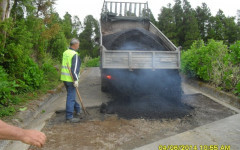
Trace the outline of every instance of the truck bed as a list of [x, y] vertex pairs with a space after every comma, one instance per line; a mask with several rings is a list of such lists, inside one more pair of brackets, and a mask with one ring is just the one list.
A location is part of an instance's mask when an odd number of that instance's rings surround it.
[[[154, 24], [149, 21], [150, 16], [150, 12], [148, 7], [148, 3], [122, 2], [104, 1], [101, 17], [100, 24], [101, 65], [101, 69], [127, 69], [131, 70], [136, 69], [180, 69], [180, 49], [175, 46]], [[115, 39], [114, 35], [120, 34], [124, 31], [132, 30], [130, 29], [136, 29], [135, 31], [133, 30], [127, 37], [123, 35]], [[140, 46], [135, 45], [131, 46], [120, 46], [129, 43], [136, 43]], [[103, 37], [114, 34], [112, 38], [105, 39], [103, 44]], [[137, 34], [138, 30], [137, 29], [140, 29], [139, 31], [143, 33], [145, 39], [140, 36], [141, 33]], [[149, 46], [142, 48], [144, 44]], [[140, 40], [133, 41], [138, 38], [140, 38]], [[108, 45], [114, 41], [114, 44], [110, 44], [111, 46]], [[157, 43], [154, 48], [154, 42]], [[145, 33], [150, 33], [148, 34], [144, 34]]]
[[[179, 69], [180, 67], [180, 50], [159, 30], [150, 22], [148, 27], [144, 24], [143, 24], [142, 28], [146, 29], [146, 26], [147, 27], [148, 31], [156, 35], [161, 39], [164, 46], [168, 48], [169, 51], [141, 50], [116, 50], [106, 49], [101, 38], [101, 67], [104, 69], [130, 69], [128, 70], [137, 69], [153, 69], [151, 70], [160, 69]], [[113, 23], [111, 26], [110, 31], [109, 28], [101, 28], [107, 30], [104, 32], [100, 32], [102, 33], [101, 37], [105, 34], [114, 33], [114, 32], [123, 30], [128, 28], [127, 27], [125, 23], [125, 27], [120, 25], [121, 23], [117, 22], [119, 23]], [[128, 27], [133, 27], [134, 22], [130, 23], [128, 23]], [[139, 27], [141, 27], [141, 23], [135, 23]]]

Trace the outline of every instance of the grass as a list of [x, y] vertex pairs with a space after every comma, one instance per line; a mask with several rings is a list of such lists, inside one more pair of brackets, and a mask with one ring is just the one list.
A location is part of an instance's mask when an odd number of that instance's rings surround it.
[[[58, 77], [56, 77], [56, 81], [52, 82], [46, 82], [46, 84], [39, 89], [32, 92], [29, 92], [17, 95], [14, 97], [19, 99], [19, 103], [13, 104], [7, 107], [2, 106], [2, 108], [0, 104], [0, 118], [3, 118], [4, 120], [4, 117], [12, 116], [16, 114], [16, 112], [21, 111], [21, 108], [27, 107], [25, 106], [32, 100], [38, 99], [40, 97], [46, 94], [48, 90], [51, 90], [57, 87], [61, 82]], [[25, 111], [24, 109], [23, 111]]]
[[50, 71], [46, 73], [45, 77], [45, 81], [44, 85], [40, 86], [40, 88], [36, 90], [15, 95], [13, 96], [15, 102], [10, 104], [7, 106], [0, 105], [0, 117], [1, 119], [5, 119], [5, 117], [9, 117], [15, 115], [17, 111], [18, 112], [22, 110], [22, 111], [26, 111], [21, 108], [25, 108], [28, 103], [32, 100], [38, 99], [40, 97], [44, 95], [50, 90], [51, 90], [55, 88], [61, 83], [60, 78], [60, 72], [56, 71]]
[[82, 64], [81, 65], [81, 72], [87, 67], [99, 67], [100, 65], [100, 57], [94, 58], [92, 58], [88, 56], [86, 56], [83, 60]]
[[86, 62], [86, 67], [99, 67], [100, 65], [100, 57], [95, 58], [91, 59]]

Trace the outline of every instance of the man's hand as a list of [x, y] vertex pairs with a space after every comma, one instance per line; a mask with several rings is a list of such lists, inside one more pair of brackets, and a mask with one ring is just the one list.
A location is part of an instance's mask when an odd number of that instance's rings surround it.
[[45, 134], [41, 132], [34, 130], [30, 130], [24, 129], [10, 125], [0, 120], [0, 140], [13, 140], [22, 141], [24, 143], [32, 145], [39, 147], [41, 147], [45, 144], [46, 138]]
[[75, 85], [73, 86], [77, 88], [78, 86], [78, 81], [74, 81], [73, 85]]
[[20, 139], [22, 142], [27, 144], [36, 146], [40, 148], [44, 146], [42, 145], [44, 145], [46, 141], [46, 137], [44, 133], [34, 130], [23, 130], [23, 134], [21, 135]]

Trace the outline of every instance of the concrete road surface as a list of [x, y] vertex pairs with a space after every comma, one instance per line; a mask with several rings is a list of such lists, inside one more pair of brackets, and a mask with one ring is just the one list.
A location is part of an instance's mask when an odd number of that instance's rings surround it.
[[[219, 148], [215, 150], [219, 150], [221, 149], [225, 150], [240, 150], [240, 114], [238, 114], [233, 116], [217, 121], [213, 122], [209, 124], [198, 127], [192, 130], [187, 131], [161, 140], [155, 142], [135, 149], [133, 150], [161, 150], [162, 145], [163, 146], [174, 145], [179, 145], [179, 146], [183, 145], [194, 146], [196, 145], [199, 150], [204, 148], [201, 147], [208, 146], [208, 150], [210, 150], [210, 146], [212, 145]], [[216, 149], [211, 149], [214, 150]]]

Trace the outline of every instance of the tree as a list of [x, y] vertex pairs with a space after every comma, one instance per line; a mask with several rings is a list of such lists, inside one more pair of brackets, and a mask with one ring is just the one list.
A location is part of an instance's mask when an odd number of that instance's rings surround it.
[[0, 39], [1, 40], [0, 47], [0, 52], [5, 46], [7, 33], [6, 30], [7, 30], [6, 27], [3, 26], [6, 26], [6, 24], [2, 22], [6, 20], [5, 19], [9, 18], [10, 14], [10, 0], [0, 0], [0, 34], [1, 32]]
[[198, 22], [196, 16], [196, 12], [192, 9], [190, 4], [187, 0], [183, 0], [183, 4], [181, 0], [175, 0], [175, 4], [172, 8], [170, 4], [168, 4], [168, 8], [164, 7], [162, 8], [158, 18], [158, 25], [159, 29], [163, 31], [169, 39], [171, 39], [175, 45], [181, 46], [180, 45], [187, 49], [191, 46], [194, 41], [199, 39], [200, 35], [198, 27]]
[[186, 0], [183, 0], [183, 13], [184, 11], [183, 20], [183, 24], [182, 31], [184, 34], [184, 41], [181, 41], [184, 43], [180, 44], [185, 48], [190, 48], [190, 47], [194, 41], [199, 39], [200, 37], [199, 29], [198, 28], [198, 24], [197, 20], [195, 16], [195, 12], [191, 7], [190, 3]]
[[240, 10], [237, 10], [237, 18], [238, 26], [240, 26]]
[[233, 43], [240, 39], [239, 36], [240, 35], [239, 32], [239, 27], [235, 22], [235, 17], [228, 17], [226, 18], [225, 18], [223, 22], [224, 24], [224, 42], [229, 45], [231, 44], [235, 44]]
[[83, 58], [85, 56], [97, 57], [99, 55], [98, 52], [98, 45], [99, 43], [95, 40], [99, 38], [99, 29], [97, 20], [91, 15], [89, 15], [85, 17], [84, 22], [84, 28], [82, 32], [80, 33], [79, 38], [81, 44], [80, 45], [80, 53], [82, 54], [81, 57]]
[[216, 13], [218, 14], [215, 16], [215, 38], [213, 39], [219, 40], [223, 40], [225, 39], [224, 34], [224, 21], [226, 18], [226, 17], [223, 12], [224, 11], [220, 10]]
[[36, 15], [37, 17], [41, 17], [46, 16], [51, 13], [52, 8], [55, 3], [56, 0], [33, 0], [33, 4], [36, 8]]
[[207, 35], [206, 39], [208, 40], [209, 39], [215, 39], [215, 17], [213, 16], [212, 15], [209, 19], [209, 23], [207, 25]]
[[32, 4], [32, 0], [12, 0], [13, 2], [12, 8], [11, 11], [11, 17], [15, 20], [24, 18], [24, 16], [28, 14], [28, 15], [33, 13], [35, 9], [35, 8]]
[[160, 14], [158, 16], [158, 20], [157, 25], [160, 30], [175, 44], [178, 44], [177, 30], [176, 25], [173, 9], [172, 10], [171, 4], [168, 4], [168, 7], [162, 7], [161, 10]]
[[64, 19], [62, 21], [62, 28], [65, 35], [68, 40], [71, 40], [69, 39], [73, 38], [72, 32], [73, 30], [72, 21], [72, 17], [67, 11], [65, 15], [64, 14]]
[[209, 20], [211, 16], [211, 12], [206, 3], [202, 3], [202, 4], [201, 8], [199, 5], [196, 9], [196, 17], [198, 22], [198, 26], [201, 36], [202, 39], [206, 42], [207, 42], [207, 25], [209, 24]]
[[151, 22], [155, 25], [157, 24], [156, 20], [151, 10], [149, 8], [148, 10], [150, 15], [149, 16]]
[[207, 39], [212, 39], [224, 41], [224, 43], [229, 45], [234, 43], [235, 42], [240, 39], [240, 29], [236, 23], [235, 21], [235, 17], [226, 17], [223, 12], [222, 10], [219, 10], [215, 17], [210, 17], [209, 22], [207, 26]]
[[78, 34], [82, 28], [82, 25], [80, 19], [76, 16], [74, 16], [72, 26], [72, 31], [73, 29], [72, 33], [73, 31], [73, 37], [77, 37], [78, 35]]
[[176, 28], [175, 33], [176, 31], [178, 42], [177, 40], [177, 45], [179, 45], [179, 46], [183, 44], [184, 40], [184, 33], [182, 32], [183, 28], [183, 13], [182, 4], [181, 0], [175, 0], [175, 3], [173, 7], [173, 11], [175, 20]]
[[1, 16], [0, 21], [4, 21], [7, 17], [8, 19], [10, 15], [10, 0], [1, 0], [0, 3], [0, 18]]

